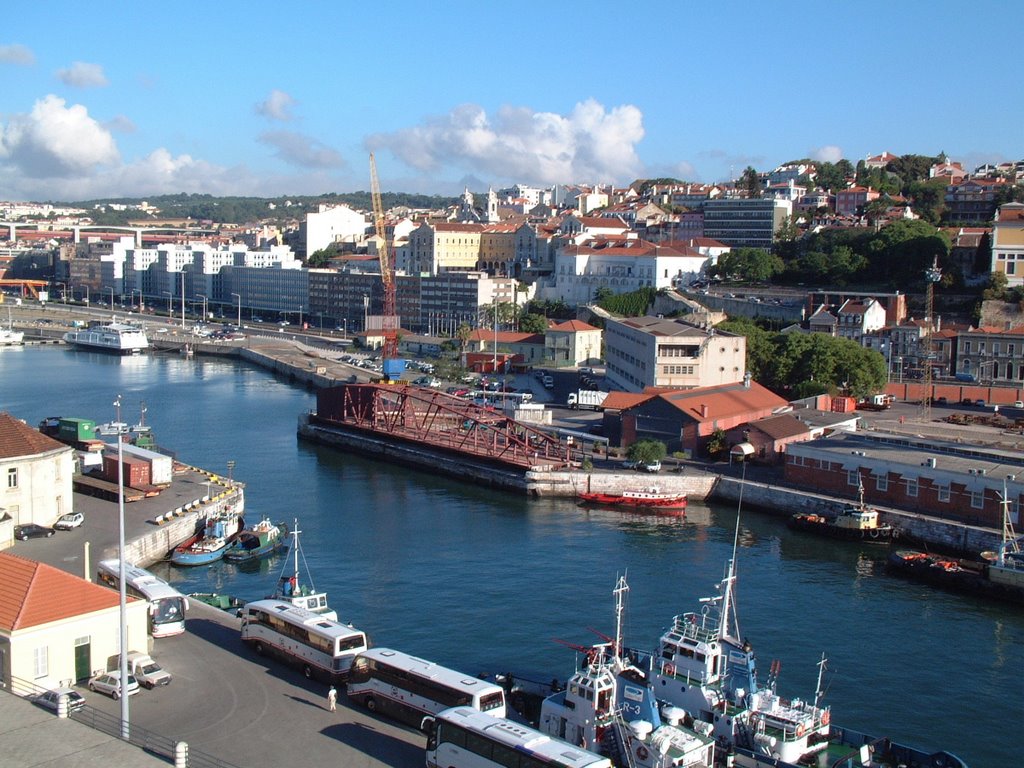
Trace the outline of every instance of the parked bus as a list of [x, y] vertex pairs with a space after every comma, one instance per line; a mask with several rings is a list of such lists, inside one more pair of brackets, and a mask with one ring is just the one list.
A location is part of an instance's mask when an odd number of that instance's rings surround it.
[[[149, 632], [154, 637], [164, 637], [183, 633], [185, 629], [185, 613], [188, 607], [187, 598], [163, 580], [148, 571], [126, 562], [125, 566], [126, 584], [126, 594], [149, 602]], [[119, 589], [119, 573], [120, 561], [115, 559], [99, 561], [97, 575], [99, 581], [114, 589]]]
[[371, 711], [379, 711], [417, 726], [421, 724], [424, 716], [457, 706], [468, 706], [480, 711], [485, 711], [497, 717], [505, 717], [506, 708], [503, 688], [499, 686], [396, 650], [385, 648], [374, 648], [360, 653], [353, 663], [347, 687], [347, 694], [350, 700], [360, 702]]
[[427, 732], [426, 768], [612, 768], [609, 759], [507, 719], [497, 718], [468, 707], [458, 707], [424, 718], [423, 729]]
[[286, 663], [301, 669], [305, 677], [322, 679], [335, 684], [342, 683], [346, 680], [355, 655], [367, 649], [367, 638], [362, 631], [283, 601], [268, 599], [247, 603], [242, 610], [241, 639], [253, 647], [257, 654], [276, 656]]

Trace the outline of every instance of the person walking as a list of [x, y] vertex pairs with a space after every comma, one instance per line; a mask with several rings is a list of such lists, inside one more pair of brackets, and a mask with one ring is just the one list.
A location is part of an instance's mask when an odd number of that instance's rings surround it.
[[328, 708], [330, 712], [335, 712], [336, 710], [337, 692], [333, 684], [329, 689], [327, 696]]

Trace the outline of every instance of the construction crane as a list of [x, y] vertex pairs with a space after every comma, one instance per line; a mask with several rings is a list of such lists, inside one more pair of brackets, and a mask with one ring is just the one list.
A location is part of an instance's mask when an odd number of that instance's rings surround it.
[[382, 356], [382, 372], [385, 382], [399, 381], [405, 369], [405, 360], [398, 358], [397, 337], [399, 322], [396, 310], [395, 262], [391, 241], [388, 237], [374, 155], [370, 153], [371, 193], [375, 231], [378, 241], [380, 269], [383, 287], [383, 315], [368, 318], [368, 324], [381, 332], [383, 337]]
[[933, 331], [935, 327], [934, 310], [934, 286], [941, 280], [942, 272], [938, 264], [938, 257], [936, 256], [931, 267], [925, 271], [926, 293], [924, 354], [923, 389], [919, 416], [922, 422], [930, 422], [931, 414], [931, 401], [933, 396], [934, 368], [936, 354], [933, 341]]

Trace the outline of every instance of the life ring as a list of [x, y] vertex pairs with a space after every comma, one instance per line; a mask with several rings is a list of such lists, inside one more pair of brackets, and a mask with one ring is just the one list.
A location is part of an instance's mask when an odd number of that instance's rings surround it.
[[666, 663], [663, 668], [664, 675], [675, 676], [676, 672], [675, 664], [670, 663]]
[[646, 761], [649, 755], [648, 751], [646, 747], [642, 745], [639, 745], [636, 752], [638, 759], [642, 761]]
[[802, 723], [797, 725], [795, 733], [796, 737], [799, 738], [803, 737], [805, 733], [805, 728]]
[[830, 722], [830, 710], [825, 710], [821, 716], [821, 723], [824, 725], [828, 725]]
[[879, 531], [876, 529], [872, 529], [869, 533], [870, 537], [876, 540], [879, 536]]

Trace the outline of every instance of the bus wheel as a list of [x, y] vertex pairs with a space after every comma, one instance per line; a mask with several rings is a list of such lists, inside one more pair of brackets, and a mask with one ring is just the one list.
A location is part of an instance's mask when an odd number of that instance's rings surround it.
[[313, 679], [313, 671], [310, 665], [304, 665], [303, 672], [304, 676], [308, 679]]
[[371, 712], [377, 712], [377, 703], [373, 697], [368, 697], [365, 703], [366, 708]]
[[254, 646], [254, 649], [257, 654], [262, 656], [264, 653], [264, 647], [261, 642], [257, 641]]

